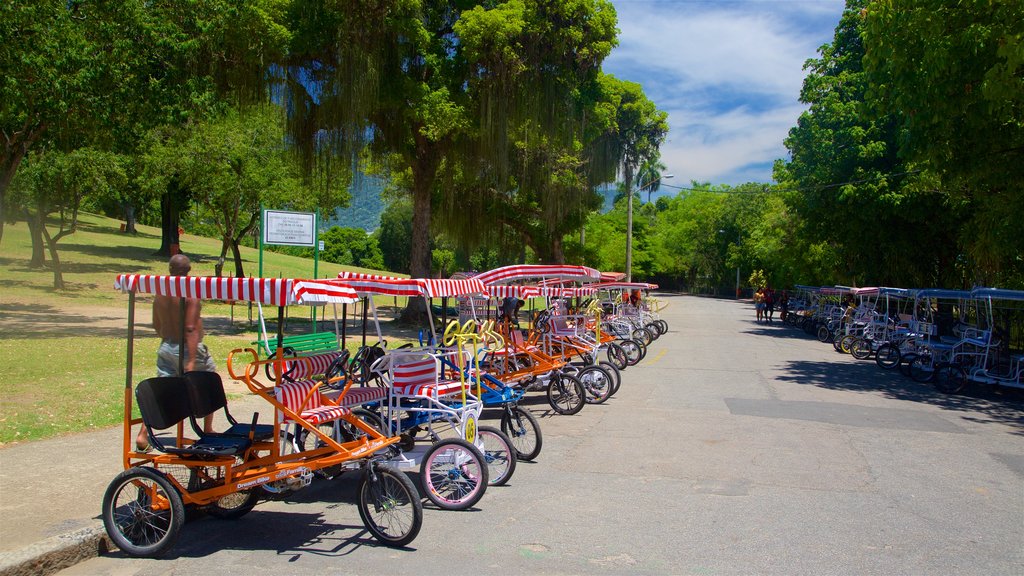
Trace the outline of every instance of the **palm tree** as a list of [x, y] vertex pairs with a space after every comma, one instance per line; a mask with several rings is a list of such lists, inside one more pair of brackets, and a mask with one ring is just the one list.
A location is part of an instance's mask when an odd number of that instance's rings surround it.
[[666, 167], [659, 159], [651, 159], [643, 163], [639, 168], [635, 180], [641, 184], [636, 191], [646, 191], [648, 195], [648, 203], [650, 203], [652, 193], [659, 190], [661, 183], [662, 174]]

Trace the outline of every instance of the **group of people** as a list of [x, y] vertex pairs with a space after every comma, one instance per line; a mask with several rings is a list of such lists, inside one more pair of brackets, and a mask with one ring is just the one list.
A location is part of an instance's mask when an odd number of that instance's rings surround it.
[[778, 304], [781, 308], [780, 318], [783, 322], [788, 311], [788, 295], [785, 290], [779, 295], [768, 285], [757, 289], [754, 294], [754, 299], [756, 315], [756, 321], [759, 323], [763, 321], [768, 323], [772, 323], [774, 319], [775, 308]]

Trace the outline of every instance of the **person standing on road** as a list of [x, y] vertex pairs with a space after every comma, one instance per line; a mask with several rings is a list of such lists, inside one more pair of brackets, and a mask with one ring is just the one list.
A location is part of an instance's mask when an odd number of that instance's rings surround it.
[[767, 323], [772, 323], [774, 314], [775, 302], [775, 293], [769, 284], [764, 292], [764, 300], [766, 317]]
[[763, 287], [758, 287], [754, 294], [754, 299], [756, 314], [756, 320], [759, 324], [762, 320], [764, 312], [764, 291]]
[[[185, 298], [184, 315], [183, 319], [180, 298], [156, 294], [153, 304], [153, 327], [162, 340], [157, 353], [157, 377], [181, 376], [179, 355], [184, 352], [183, 365], [184, 372], [195, 371], [203, 371], [216, 372], [216, 367], [207, 348], [202, 342], [204, 334], [201, 313], [201, 301], [197, 298]], [[188, 276], [191, 266], [189, 258], [183, 254], [176, 254], [169, 261], [169, 271], [171, 276]], [[146, 428], [142, 426], [136, 439], [136, 447], [140, 450], [148, 450], [148, 438]], [[212, 431], [213, 414], [206, 416], [203, 430]], [[180, 348], [183, 342], [185, 346], [184, 351]], [[184, 334], [180, 331], [184, 324]]]

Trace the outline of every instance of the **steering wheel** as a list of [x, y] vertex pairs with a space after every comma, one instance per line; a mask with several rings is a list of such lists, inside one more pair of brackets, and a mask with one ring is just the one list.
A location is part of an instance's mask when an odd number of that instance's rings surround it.
[[457, 321], [451, 320], [447, 326], [443, 335], [442, 342], [447, 346], [453, 346], [456, 341], [456, 335], [460, 333], [461, 327]]
[[346, 371], [348, 364], [349, 352], [347, 349], [332, 360], [330, 364], [324, 373], [324, 377], [323, 384], [328, 387], [333, 388], [339, 388], [344, 386]]
[[[297, 363], [291, 362], [284, 362], [278, 365], [287, 368], [281, 376], [283, 380], [294, 381], [290, 376], [297, 367]], [[282, 357], [286, 358], [294, 358], [298, 356], [293, 347], [284, 347], [282, 350]], [[268, 380], [275, 381], [275, 377], [271, 372], [271, 367], [278, 363], [274, 362], [269, 362], [263, 366], [265, 366], [265, 370]]]
[[549, 322], [550, 318], [550, 312], [545, 310], [538, 313], [534, 321], [534, 325], [537, 330], [543, 333], [549, 332], [550, 328]]

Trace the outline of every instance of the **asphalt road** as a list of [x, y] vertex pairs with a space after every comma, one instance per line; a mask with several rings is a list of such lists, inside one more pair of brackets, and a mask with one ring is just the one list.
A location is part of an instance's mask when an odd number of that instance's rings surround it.
[[986, 392], [972, 396], [943, 397], [929, 388], [843, 355], [789, 327], [755, 324], [750, 304], [690, 297], [668, 297], [670, 332], [652, 344], [647, 359], [624, 372], [622, 390], [605, 405], [587, 407], [577, 416], [550, 415], [540, 396], [527, 404], [541, 420], [545, 446], [536, 463], [520, 463], [509, 486], [491, 488], [475, 510], [452, 513], [427, 507], [422, 532], [407, 550], [378, 546], [362, 527], [354, 502], [355, 478], [316, 482], [287, 501], [263, 503], [239, 521], [200, 519], [186, 524], [176, 548], [164, 560], [132, 560], [117, 553], [83, 562], [62, 574], [479, 574], [1024, 574], [1024, 402], [1021, 395]]

